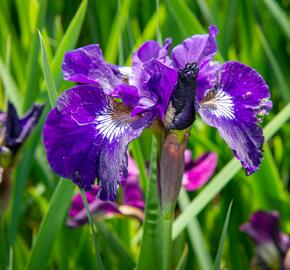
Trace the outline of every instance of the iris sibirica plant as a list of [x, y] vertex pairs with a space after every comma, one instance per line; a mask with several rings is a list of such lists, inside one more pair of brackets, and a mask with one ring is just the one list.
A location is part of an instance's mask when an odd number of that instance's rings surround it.
[[[247, 176], [259, 169], [262, 158], [263, 137], [262, 130], [259, 126], [263, 116], [268, 113], [272, 105], [268, 87], [261, 75], [250, 67], [235, 61], [231, 61], [221, 64], [213, 60], [217, 50], [216, 36], [218, 32], [217, 26], [209, 26], [209, 34], [195, 35], [185, 40], [170, 51], [171, 39], [166, 39], [163, 46], [155, 41], [147, 41], [132, 54], [132, 67], [117, 66], [106, 62], [99, 45], [90, 45], [66, 53], [62, 67], [65, 79], [79, 84], [64, 92], [58, 99], [54, 108], [49, 112], [43, 131], [43, 137], [49, 163], [54, 171], [63, 177], [71, 179], [81, 188], [90, 190], [97, 179], [99, 183], [97, 195], [101, 200], [112, 201], [116, 199], [118, 187], [127, 178], [127, 149], [130, 142], [139, 137], [145, 128], [150, 128], [159, 140], [158, 166], [158, 180], [159, 196], [162, 214], [167, 220], [172, 219], [183, 176], [184, 164], [184, 153], [188, 136], [197, 112], [205, 123], [216, 128], [245, 169]], [[171, 235], [170, 224], [163, 234]]]

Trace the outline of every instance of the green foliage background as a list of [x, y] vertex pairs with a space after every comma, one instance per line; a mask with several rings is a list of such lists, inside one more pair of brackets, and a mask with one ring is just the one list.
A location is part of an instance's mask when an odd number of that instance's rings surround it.
[[[146, 40], [172, 37], [174, 46], [190, 35], [205, 32], [210, 24], [216, 24], [220, 30], [218, 37], [219, 51], [217, 59], [221, 61], [237, 60], [256, 68], [269, 84], [274, 108], [264, 121], [263, 126], [270, 122], [266, 130], [267, 143], [264, 148], [265, 157], [260, 171], [246, 178], [237, 161], [229, 161], [233, 155], [214, 129], [205, 125], [198, 119], [194, 124], [188, 146], [196, 156], [206, 151], [218, 152], [219, 162], [216, 176], [207, 187], [196, 193], [181, 192], [177, 220], [174, 225], [174, 263], [181, 269], [210, 269], [216, 256], [229, 205], [233, 201], [227, 234], [221, 258], [221, 269], [249, 269], [254, 248], [248, 238], [239, 231], [239, 227], [256, 209], [279, 210], [281, 217], [281, 228], [290, 235], [290, 215], [289, 184], [290, 162], [290, 124], [288, 120], [290, 116], [290, 76], [290, 25], [289, 20], [290, 2], [270, 0], [209, 0], [205, 1], [165, 0], [122, 0], [118, 1], [98, 0], [79, 1], [73, 0], [0, 0], [0, 105], [4, 111], [7, 99], [12, 100], [21, 115], [35, 102], [46, 103], [45, 115], [58, 95], [73, 84], [63, 80], [60, 68], [64, 52], [80, 46], [95, 43], [100, 43], [107, 60], [112, 63], [130, 64], [130, 53]], [[1, 219], [0, 250], [0, 269], [98, 269], [93, 247], [93, 242], [88, 225], [78, 229], [68, 229], [64, 223], [72, 194], [76, 189], [69, 181], [61, 180], [51, 171], [47, 163], [41, 137], [44, 115], [40, 124], [22, 150], [17, 167], [13, 175], [13, 190], [7, 214]], [[105, 269], [132, 269], [138, 257], [140, 245], [140, 222], [127, 218], [97, 222], [97, 234]], [[142, 186], [146, 189], [147, 181], [143, 160], [150, 160], [151, 136], [146, 132], [140, 139], [132, 144], [132, 151], [143, 173]], [[42, 33], [45, 48], [40, 45], [37, 29]], [[47, 77], [45, 82], [42, 67]]]

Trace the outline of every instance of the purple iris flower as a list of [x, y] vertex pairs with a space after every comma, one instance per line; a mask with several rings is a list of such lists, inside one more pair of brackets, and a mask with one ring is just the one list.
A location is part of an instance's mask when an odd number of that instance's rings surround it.
[[32, 108], [20, 119], [14, 106], [11, 102], [8, 102], [8, 107], [7, 112], [0, 112], [0, 154], [4, 152], [11, 152], [12, 154], [16, 154], [18, 150], [26, 139], [33, 130], [39, 119], [43, 109], [43, 106], [41, 105], [34, 104]]
[[[290, 240], [289, 236], [280, 231], [279, 220], [279, 216], [278, 212], [274, 211], [270, 212], [262, 211], [256, 211], [250, 218], [249, 223], [246, 223], [241, 226], [241, 231], [245, 232], [251, 237], [254, 242], [256, 246], [256, 255], [255, 262], [260, 269], [289, 269], [289, 259], [286, 255], [288, 251], [289, 254]], [[288, 268], [285, 266], [288, 265]]]
[[19, 150], [38, 122], [42, 112], [43, 106], [36, 104], [20, 119], [14, 106], [11, 102], [8, 102], [7, 112], [0, 112], [0, 217], [6, 210], [8, 206], [10, 197], [11, 189], [11, 183], [12, 185], [11, 177], [13, 170], [16, 165], [17, 161], [17, 154]]
[[[94, 185], [91, 191], [87, 191], [86, 194], [90, 211], [93, 216], [97, 219], [102, 218], [108, 219], [109, 218], [127, 216], [134, 217], [142, 221], [144, 217], [144, 208], [145, 204], [142, 191], [139, 184], [139, 171], [135, 162], [129, 154], [128, 156], [128, 175], [125, 182], [124, 180], [121, 184], [123, 194], [121, 203], [113, 202], [106, 202], [96, 198], [99, 189], [98, 185]], [[194, 191], [200, 188], [208, 181], [209, 181], [215, 170], [217, 163], [217, 156], [214, 152], [209, 152], [202, 155], [196, 160], [192, 160], [192, 154], [190, 150], [185, 150], [185, 169], [183, 179], [183, 187], [188, 191]], [[77, 227], [88, 222], [86, 212], [80, 193], [78, 193], [73, 198], [67, 221], [67, 225], [71, 227]]]
[[156, 41], [145, 42], [132, 56], [132, 67], [120, 67], [109, 64], [104, 59], [99, 45], [90, 45], [66, 53], [63, 65], [64, 78], [81, 84], [64, 92], [48, 115], [43, 132], [43, 137], [49, 163], [54, 171], [63, 177], [71, 179], [82, 188], [90, 190], [97, 178], [100, 182], [98, 194], [102, 200], [116, 200], [118, 186], [127, 176], [127, 145], [155, 122], [162, 131], [177, 130], [189, 130], [195, 118], [195, 110], [207, 124], [216, 128], [245, 168], [247, 176], [259, 168], [262, 158], [263, 133], [258, 124], [263, 116], [271, 109], [269, 89], [262, 77], [253, 69], [238, 62], [232, 61], [220, 64], [212, 60], [217, 51], [216, 36], [218, 31], [215, 26], [210, 26], [208, 34], [192, 36], [173, 49], [169, 58], [170, 38], [162, 46]]

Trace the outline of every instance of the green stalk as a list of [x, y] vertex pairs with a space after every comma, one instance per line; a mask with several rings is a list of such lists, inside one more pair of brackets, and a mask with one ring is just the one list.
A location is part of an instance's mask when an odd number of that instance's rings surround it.
[[161, 269], [163, 270], [167, 270], [172, 269], [173, 246], [172, 237], [172, 227], [174, 219], [174, 215], [172, 210], [172, 212], [162, 214], [160, 220], [160, 236], [161, 240], [160, 244], [161, 258]]
[[90, 224], [92, 236], [94, 244], [96, 256], [96, 257], [98, 268], [96, 269], [100, 270], [104, 270], [103, 263], [101, 258], [99, 249], [96, 237], [96, 234], [94, 226], [89, 208], [87, 198], [85, 194], [84, 190], [81, 189], [80, 191], [81, 195], [85, 208], [88, 219]]

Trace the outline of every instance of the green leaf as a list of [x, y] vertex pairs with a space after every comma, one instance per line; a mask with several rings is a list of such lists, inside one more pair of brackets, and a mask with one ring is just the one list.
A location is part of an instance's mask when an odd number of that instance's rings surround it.
[[61, 65], [63, 60], [64, 55], [66, 51], [74, 49], [74, 48], [79, 37], [80, 31], [82, 27], [87, 7], [87, 0], [83, 0], [77, 12], [73, 18], [62, 39], [60, 44], [59, 44], [54, 58], [51, 64], [53, 77], [56, 85], [58, 87], [60, 86], [62, 79]]
[[185, 245], [183, 252], [176, 267], [176, 270], [181, 270], [185, 269], [186, 265], [186, 263], [188, 255], [188, 247], [189, 246]]
[[160, 213], [158, 197], [157, 186], [157, 148], [156, 139], [153, 135], [152, 142], [151, 154], [150, 167], [150, 180], [147, 188], [146, 201], [145, 212], [145, 216], [143, 228], [143, 235], [141, 245], [141, 247], [136, 269], [140, 270], [155, 269], [158, 262], [156, 255], [156, 251], [152, 247], [156, 246], [156, 235], [158, 224], [159, 217]]
[[168, 9], [175, 19], [184, 36], [188, 36], [197, 33], [204, 33], [205, 31], [197, 18], [191, 11], [187, 6], [183, 0], [165, 0], [165, 3]]
[[26, 143], [24, 147], [21, 161], [17, 168], [13, 193], [13, 198], [11, 214], [9, 229], [9, 243], [11, 246], [14, 244], [15, 240], [18, 223], [18, 221], [22, 203], [21, 202], [26, 182], [31, 168], [36, 147], [34, 146], [38, 145], [41, 136], [42, 130], [42, 124], [46, 115], [48, 111], [48, 106], [46, 106], [43, 112], [40, 120], [36, 129], [30, 137]]
[[[161, 27], [164, 22], [165, 22], [166, 12], [164, 5], [160, 5], [158, 11], [156, 11], [148, 22], [142, 33], [137, 40], [135, 45], [134, 48], [137, 49], [144, 41], [154, 39], [155, 35], [156, 36], [158, 28], [158, 24]], [[130, 65], [131, 61], [131, 56], [128, 56], [130, 57], [126, 60], [126, 64], [124, 65]]]
[[[183, 0], [165, 0], [165, 3], [169, 11], [175, 19], [184, 37], [188, 37], [194, 34], [206, 33], [205, 29], [204, 29], [198, 19], [195, 15], [188, 7]], [[217, 54], [217, 58], [219, 61], [223, 61], [223, 57], [218, 52]]]
[[49, 65], [46, 52], [45, 45], [40, 31], [38, 32], [39, 36], [39, 39], [41, 46], [42, 64], [43, 72], [47, 88], [50, 104], [53, 106], [52, 104], [56, 104], [55, 103], [58, 97], [58, 94], [56, 88]]
[[219, 244], [218, 249], [215, 260], [214, 267], [213, 269], [215, 270], [219, 270], [220, 268], [220, 264], [222, 256], [224, 245], [225, 239], [227, 234], [229, 222], [230, 221], [230, 217], [232, 205], [232, 200], [231, 202], [228, 209], [222, 232]]
[[133, 145], [129, 148], [132, 150], [133, 157], [137, 164], [139, 171], [140, 175], [140, 179], [142, 190], [144, 190], [145, 192], [147, 185], [147, 175], [146, 171], [145, 160], [141, 149], [139, 140], [135, 140], [130, 144]]
[[287, 15], [279, 5], [278, 2], [271, 0], [263, 0], [263, 1], [268, 9], [269, 10], [269, 14], [273, 16], [276, 20], [282, 29], [285, 33], [288, 39], [290, 40], [290, 24]]
[[[196, 254], [200, 265], [200, 268], [204, 270], [211, 270], [213, 265], [210, 254], [207, 250], [199, 223], [197, 218], [193, 217], [190, 223], [188, 224], [187, 229], [189, 237], [192, 247]], [[187, 207], [190, 202], [189, 198], [185, 190], [182, 188], [180, 192], [179, 198], [178, 201], [179, 206], [182, 211]]]
[[107, 44], [107, 46], [105, 54], [105, 58], [108, 62], [113, 63], [115, 63], [117, 59], [119, 43], [120, 43], [119, 37], [123, 31], [127, 21], [129, 14], [132, 0], [123, 0], [120, 9], [118, 9], [118, 13], [115, 18]]
[[257, 35], [261, 43], [264, 50], [269, 61], [277, 81], [277, 83], [279, 87], [278, 88], [281, 92], [282, 97], [284, 98], [285, 102], [290, 102], [290, 96], [289, 89], [287, 85], [287, 82], [279, 65], [272, 51], [270, 46], [265, 37], [263, 33], [259, 27], [256, 27], [256, 29]]
[[5, 88], [5, 92], [9, 100], [14, 104], [18, 111], [21, 107], [21, 100], [19, 90], [13, 78], [6, 67], [4, 63], [0, 57], [0, 77], [2, 80]]
[[28, 270], [33, 270], [46, 269], [49, 261], [52, 248], [53, 244], [58, 233], [59, 232], [67, 214], [67, 211], [71, 203], [71, 197], [72, 197], [75, 185], [71, 181], [67, 181], [62, 178], [58, 184], [54, 193], [50, 201], [49, 209], [42, 221], [38, 232], [37, 237], [32, 249], [26, 268]]
[[[38, 96], [39, 92], [39, 84], [38, 84], [40, 69], [39, 71], [38, 59], [40, 47], [39, 44], [37, 31], [35, 30], [31, 38], [31, 43], [26, 71], [26, 82], [24, 91], [25, 95], [25, 99], [24, 101], [22, 110], [25, 111], [29, 109]], [[47, 0], [40, 0], [39, 3], [40, 8], [38, 12], [37, 27], [40, 30], [44, 26], [46, 13], [47, 4]]]
[[90, 211], [86, 195], [84, 190], [81, 189], [80, 191], [83, 203], [85, 207], [86, 213], [87, 216], [90, 224], [91, 232], [91, 236], [92, 236], [95, 249], [96, 256], [98, 268], [99, 270], [103, 270], [104, 268], [102, 260], [100, 255], [100, 251], [97, 240], [94, 225]]
[[[181, 214], [174, 223], [173, 230], [173, 238], [175, 239], [182, 231], [191, 221], [192, 217], [194, 217], [203, 210], [206, 205], [218, 194], [233, 177], [241, 168], [239, 161], [234, 158], [226, 164], [221, 170], [205, 187], [202, 192], [198, 194], [195, 198]], [[290, 117], [290, 103], [265, 127], [264, 131], [265, 141], [269, 140], [281, 127]]]
[[127, 269], [134, 269], [135, 265], [135, 263], [117, 235], [111, 230], [103, 222], [98, 220], [96, 223], [96, 226], [101, 236], [118, 257], [118, 258], [123, 266]]

